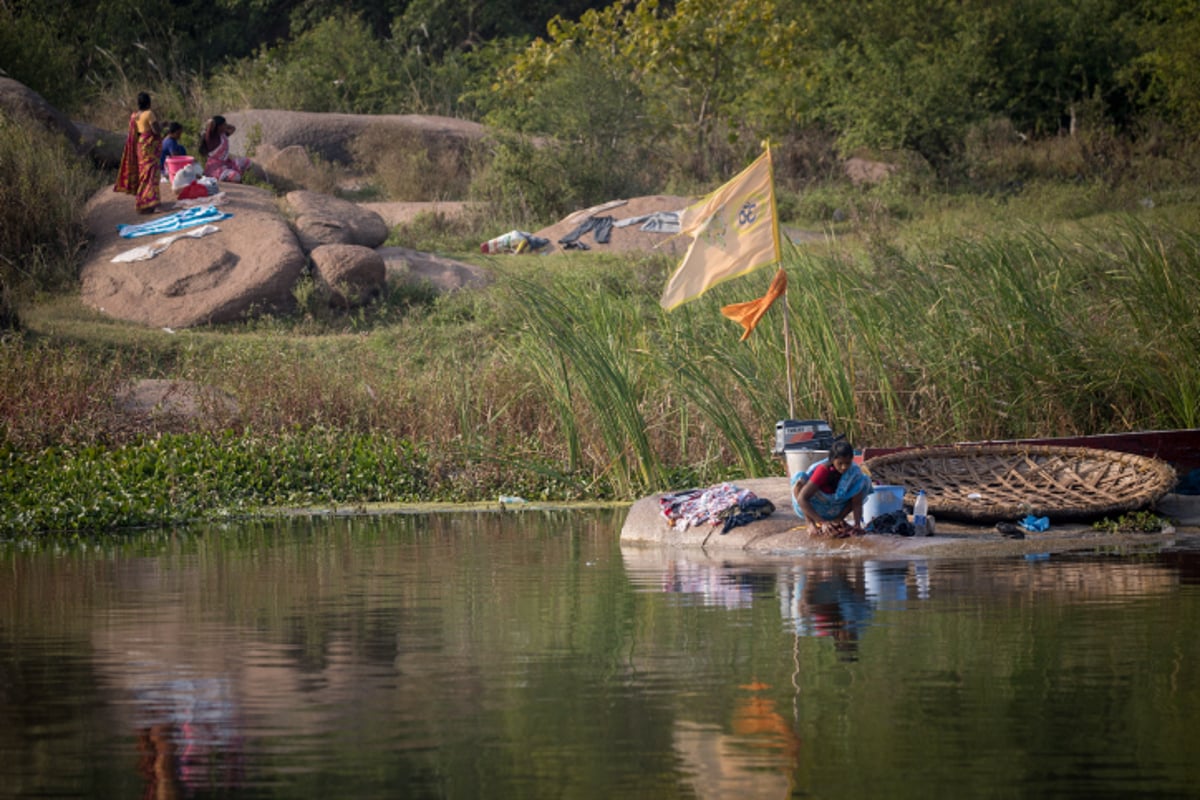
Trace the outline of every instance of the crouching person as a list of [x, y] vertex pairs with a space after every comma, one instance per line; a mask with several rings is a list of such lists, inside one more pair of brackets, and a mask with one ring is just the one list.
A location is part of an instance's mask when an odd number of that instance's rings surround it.
[[[872, 491], [871, 480], [854, 461], [853, 449], [847, 441], [839, 440], [832, 445], [828, 458], [812, 467], [808, 472], [798, 472], [790, 478], [794, 512], [806, 522], [809, 534], [813, 536], [825, 535], [840, 538], [851, 535], [863, 535], [863, 503]], [[855, 522], [851, 525], [846, 519], [852, 513]]]

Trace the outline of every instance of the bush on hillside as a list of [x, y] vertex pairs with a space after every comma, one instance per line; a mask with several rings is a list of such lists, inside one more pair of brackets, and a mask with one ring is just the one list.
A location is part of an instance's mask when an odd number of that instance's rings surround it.
[[84, 207], [86, 200], [102, 182], [99, 175], [77, 156], [65, 140], [28, 124], [0, 114], [0, 320], [15, 322], [15, 301], [24, 291], [60, 288], [75, 278], [80, 255], [86, 242]]

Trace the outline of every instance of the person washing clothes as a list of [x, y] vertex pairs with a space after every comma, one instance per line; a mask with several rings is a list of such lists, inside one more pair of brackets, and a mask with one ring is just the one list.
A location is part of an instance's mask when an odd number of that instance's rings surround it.
[[[820, 462], [807, 472], [799, 472], [791, 477], [793, 507], [797, 515], [806, 521], [811, 536], [831, 535], [838, 537], [863, 534], [863, 507], [865, 499], [873, 492], [870, 479], [854, 461], [854, 450], [847, 441], [834, 441], [827, 459]], [[854, 525], [847, 524], [846, 519], [853, 512]]]

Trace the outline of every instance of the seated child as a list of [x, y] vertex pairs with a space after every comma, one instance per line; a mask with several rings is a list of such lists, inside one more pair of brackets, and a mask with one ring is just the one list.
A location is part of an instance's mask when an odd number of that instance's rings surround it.
[[186, 156], [187, 152], [185, 147], [179, 142], [183, 129], [181, 124], [177, 121], [173, 121], [168, 123], [162, 143], [162, 167], [165, 171], [166, 160], [168, 157], [179, 156]]

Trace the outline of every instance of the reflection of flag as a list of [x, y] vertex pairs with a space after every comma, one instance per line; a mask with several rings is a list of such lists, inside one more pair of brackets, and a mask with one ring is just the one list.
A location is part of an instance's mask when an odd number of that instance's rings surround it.
[[670, 310], [687, 301], [696, 298], [713, 286], [779, 260], [778, 234], [772, 178], [771, 154], [769, 148], [740, 174], [698, 203], [685, 210], [681, 220], [681, 232], [693, 236], [693, 241], [680, 265], [668, 282], [660, 302], [663, 308]]
[[781, 267], [773, 279], [765, 295], [761, 298], [751, 301], [728, 305], [721, 308], [721, 313], [725, 316], [742, 325], [746, 329], [738, 341], [743, 341], [747, 339], [761, 318], [777, 298], [786, 292], [787, 280], [785, 271]]

